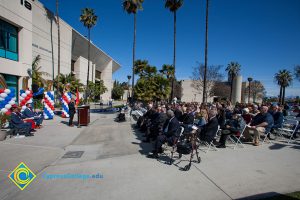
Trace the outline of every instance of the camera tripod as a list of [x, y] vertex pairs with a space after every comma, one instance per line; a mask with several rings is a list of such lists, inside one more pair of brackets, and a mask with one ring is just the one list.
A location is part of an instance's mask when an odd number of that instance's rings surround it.
[[194, 130], [189, 133], [184, 134], [187, 140], [189, 140], [192, 146], [192, 151], [191, 149], [189, 164], [188, 164], [183, 168], [181, 169], [184, 171], [188, 171], [190, 169], [191, 165], [191, 164], [193, 161], [194, 156], [196, 155], [197, 160], [195, 161], [198, 163], [202, 162], [201, 161], [201, 158], [199, 157], [197, 142], [197, 132], [198, 131]]

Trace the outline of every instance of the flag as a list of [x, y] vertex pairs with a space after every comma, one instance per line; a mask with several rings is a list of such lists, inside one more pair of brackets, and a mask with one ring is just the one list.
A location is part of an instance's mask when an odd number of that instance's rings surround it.
[[76, 96], [76, 106], [80, 105], [79, 104], [80, 99], [79, 94], [78, 88], [77, 87]]

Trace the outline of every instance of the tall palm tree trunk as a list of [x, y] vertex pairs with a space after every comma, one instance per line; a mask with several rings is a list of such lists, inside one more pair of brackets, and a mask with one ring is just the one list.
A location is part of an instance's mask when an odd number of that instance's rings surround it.
[[88, 41], [89, 39], [88, 46], [88, 68], [87, 75], [86, 88], [85, 103], [87, 103], [88, 96], [88, 92], [87, 89], [88, 91], [89, 76], [90, 62], [90, 28], [88, 28]]
[[233, 81], [234, 77], [235, 76], [231, 75], [231, 81], [230, 86], [231, 84], [230, 89], [230, 102], [232, 102], [232, 98], [233, 86]]
[[280, 104], [284, 105], [285, 101], [285, 88], [287, 87], [283, 87], [282, 99], [282, 103]]
[[176, 26], [177, 20], [176, 11], [174, 11], [174, 36], [173, 40], [174, 44], [173, 51], [174, 49], [173, 54], [173, 60], [174, 74], [174, 78], [173, 76], [172, 81], [170, 101], [171, 102], [174, 96], [174, 83], [175, 79], [176, 65]]
[[250, 98], [251, 84], [249, 80], [249, 85], [248, 98], [248, 103], [250, 103]]
[[204, 76], [203, 93], [203, 102], [206, 103], [207, 101], [207, 97], [206, 93], [207, 89], [206, 86], [207, 88], [206, 78], [207, 80], [207, 70], [208, 54], [208, 18], [209, 14], [208, 16], [209, 8], [209, 0], [206, 0], [206, 24], [205, 41], [205, 57], [204, 72]]
[[59, 0], [56, 0], [56, 9], [57, 19], [58, 35], [58, 77], [60, 74], [60, 23], [58, 10], [59, 6]]
[[134, 70], [135, 66], [134, 68], [135, 58], [136, 42], [136, 13], [134, 13], [134, 31], [133, 46], [133, 57], [132, 72], [132, 93], [131, 95], [133, 100], [134, 98], [134, 87], [135, 75]]
[[283, 103], [282, 102], [282, 86], [280, 86], [280, 91], [279, 100], [279, 104]]
[[50, 28], [50, 32], [51, 46], [51, 50], [52, 66], [52, 82], [53, 80], [52, 88], [54, 91], [54, 86], [55, 74], [54, 76], [55, 70], [54, 57], [54, 53], [53, 49], [54, 51], [53, 40], [53, 17], [52, 20], [49, 22], [51, 23]]

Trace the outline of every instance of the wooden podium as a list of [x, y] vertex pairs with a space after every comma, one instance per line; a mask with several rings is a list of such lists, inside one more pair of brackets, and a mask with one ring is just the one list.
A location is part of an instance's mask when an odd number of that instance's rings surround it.
[[88, 125], [90, 122], [90, 106], [78, 106], [77, 110], [78, 118], [78, 127], [83, 126], [88, 126]]

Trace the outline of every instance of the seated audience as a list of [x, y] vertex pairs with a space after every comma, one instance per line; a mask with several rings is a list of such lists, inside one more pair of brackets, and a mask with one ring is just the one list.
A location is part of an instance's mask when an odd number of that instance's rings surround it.
[[150, 139], [156, 139], [158, 135], [162, 132], [163, 126], [167, 119], [167, 116], [164, 109], [160, 106], [158, 106], [156, 110], [156, 116], [151, 122], [149, 125], [146, 136], [146, 140], [142, 141], [147, 143], [150, 142]]
[[27, 122], [23, 122], [25, 121], [21, 118], [21, 115], [18, 110], [18, 106], [16, 105], [12, 105], [11, 110], [11, 116], [10, 123], [12, 123], [13, 127], [19, 128], [24, 130], [25, 132], [25, 136], [33, 136], [32, 132], [31, 134], [32, 129], [31, 127], [31, 123]]
[[245, 108], [244, 107], [242, 116], [244, 120], [246, 123], [247, 124], [249, 124], [250, 123], [252, 119], [252, 115], [250, 113], [249, 108]]
[[222, 133], [219, 142], [220, 144], [216, 147], [219, 148], [226, 148], [226, 141], [229, 135], [236, 135], [241, 134], [244, 129], [246, 125], [246, 124], [242, 116], [236, 111], [234, 111], [231, 119], [227, 120], [225, 125], [221, 133]]
[[254, 146], [259, 146], [259, 140], [260, 136], [270, 131], [273, 125], [274, 121], [272, 116], [269, 112], [268, 114], [268, 107], [266, 106], [262, 106], [260, 110], [260, 113], [255, 116], [252, 121], [249, 127], [246, 127], [244, 135], [245, 139], [247, 140], [251, 139], [251, 133], [254, 134], [254, 138], [253, 143]]
[[205, 141], [209, 143], [215, 139], [216, 133], [218, 129], [218, 119], [216, 118], [217, 112], [214, 108], [213, 110], [210, 110], [208, 114], [209, 118], [208, 123], [204, 126], [202, 130], [201, 129], [197, 129], [200, 130], [200, 140]]
[[179, 122], [175, 116], [173, 111], [172, 110], [168, 110], [167, 113], [168, 119], [165, 123], [163, 127], [163, 133], [157, 137], [155, 144], [154, 151], [153, 149], [152, 154], [148, 155], [148, 157], [153, 158], [158, 158], [158, 153], [162, 153], [162, 146], [166, 141], [169, 145], [173, 145], [176, 140], [178, 139], [180, 131], [180, 126]]
[[187, 111], [184, 115], [183, 113], [182, 119], [182, 123], [185, 129], [188, 128], [189, 125], [193, 125], [194, 121], [194, 116], [193, 111], [191, 107], [189, 107], [188, 106]]
[[274, 125], [272, 127], [272, 131], [273, 133], [274, 129], [281, 128], [283, 124], [284, 118], [282, 111], [282, 108], [277, 105], [276, 105], [272, 107], [272, 111], [269, 113], [272, 114], [274, 121]]
[[25, 118], [34, 120], [35, 124], [36, 124], [36, 128], [40, 128], [43, 121], [43, 115], [37, 115], [32, 109], [32, 107], [30, 103], [27, 103], [26, 105], [26, 109], [22, 112], [24, 113], [22, 113]]

